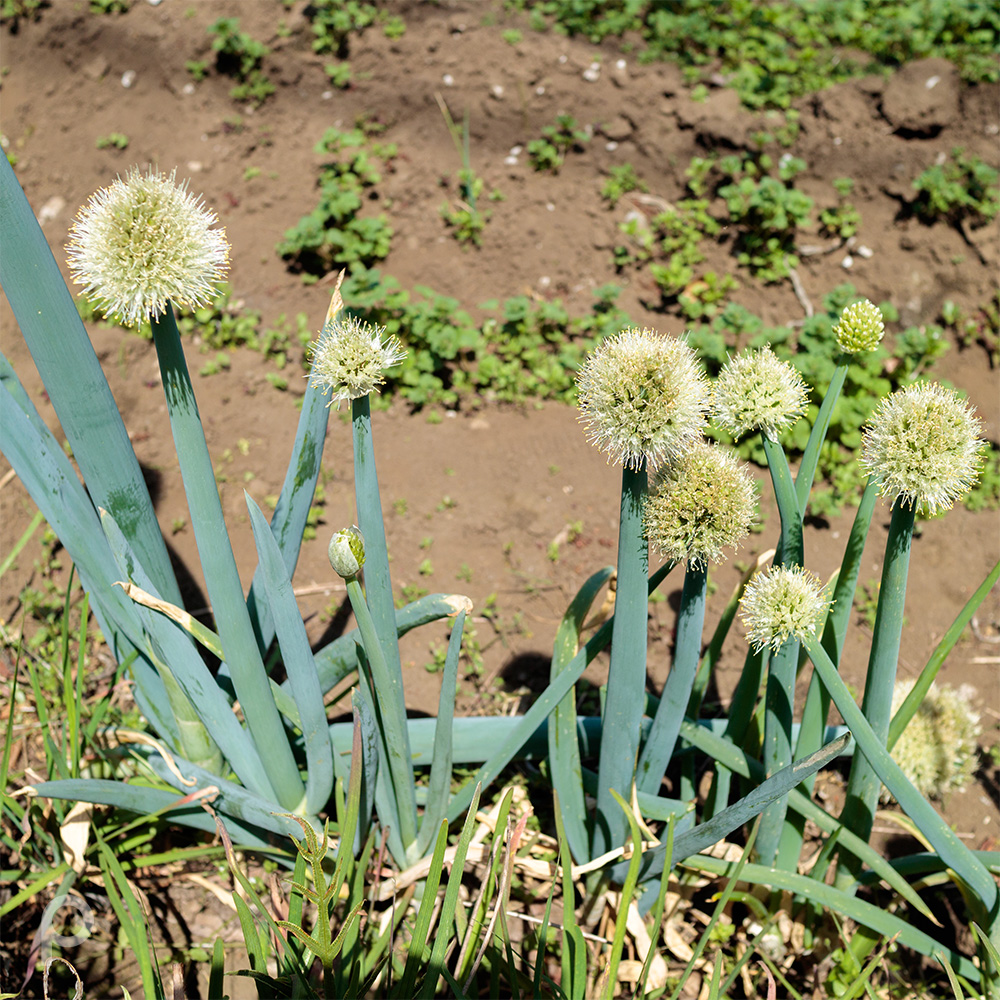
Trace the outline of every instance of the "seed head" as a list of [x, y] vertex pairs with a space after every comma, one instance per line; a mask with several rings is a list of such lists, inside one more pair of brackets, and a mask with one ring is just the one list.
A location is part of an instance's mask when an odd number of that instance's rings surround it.
[[67, 248], [69, 267], [75, 281], [83, 286], [106, 314], [133, 327], [165, 312], [170, 301], [195, 308], [212, 300], [216, 284], [228, 267], [228, 244], [223, 230], [210, 228], [218, 222], [218, 217], [186, 189], [186, 184], [176, 184], [174, 171], [168, 177], [151, 168], [144, 174], [133, 167], [124, 181], [120, 179], [95, 193], [79, 213], [71, 229]]
[[601, 343], [591, 354], [578, 375], [578, 394], [581, 420], [586, 425], [588, 438], [616, 462], [633, 469], [639, 469], [644, 459], [652, 466], [681, 455], [701, 433], [707, 408], [707, 385], [694, 353], [683, 340], [658, 334], [648, 329], [628, 328]]
[[643, 520], [648, 539], [665, 557], [678, 561], [685, 559], [695, 568], [720, 560], [724, 548], [737, 545], [750, 529], [755, 507], [755, 488], [753, 480], [730, 452], [717, 445], [698, 440], [682, 456], [662, 466], [655, 477], [643, 509]]
[[[947, 686], [932, 685], [893, 748], [892, 756], [910, 780], [925, 797], [939, 799], [952, 790], [958, 790], [968, 783], [974, 775], [977, 767], [978, 739], [981, 732], [980, 718], [972, 704], [972, 689], [966, 686], [957, 689]], [[897, 681], [892, 698], [892, 714], [898, 710], [914, 685], [912, 681]], [[883, 788], [882, 797], [885, 802], [892, 801], [889, 793]]]
[[894, 502], [898, 499], [909, 505], [920, 504], [932, 512], [949, 508], [968, 491], [978, 478], [983, 444], [980, 438], [981, 425], [972, 408], [952, 390], [935, 383], [914, 383], [884, 399], [870, 420], [864, 434], [859, 464], [880, 483], [880, 494]]
[[792, 425], [805, 411], [807, 399], [805, 383], [795, 368], [779, 359], [768, 346], [756, 351], [744, 352], [730, 359], [719, 373], [714, 386], [714, 404], [715, 414], [720, 424], [737, 438], [755, 430], [763, 430], [771, 440], [776, 440], [785, 428]]
[[325, 392], [331, 392], [331, 404], [368, 395], [384, 382], [384, 370], [400, 363], [406, 357], [406, 352], [394, 336], [383, 340], [385, 328], [380, 328], [331, 308], [331, 313], [312, 352], [310, 378]]
[[871, 302], [866, 299], [851, 304], [845, 308], [834, 330], [838, 346], [842, 352], [850, 354], [873, 350], [880, 342], [884, 334], [884, 321], [880, 309]]
[[328, 557], [332, 567], [337, 574], [345, 579], [350, 579], [358, 575], [362, 569], [365, 559], [365, 551], [364, 540], [361, 532], [355, 525], [337, 532], [333, 535], [328, 547]]
[[829, 602], [823, 593], [820, 579], [801, 567], [773, 567], [755, 575], [748, 584], [740, 601], [742, 617], [750, 644], [757, 650], [769, 646], [777, 652], [789, 637], [803, 639], [814, 634]]

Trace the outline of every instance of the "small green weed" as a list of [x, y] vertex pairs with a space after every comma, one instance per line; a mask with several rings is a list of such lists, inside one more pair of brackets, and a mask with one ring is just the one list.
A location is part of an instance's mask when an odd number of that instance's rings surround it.
[[861, 222], [860, 214], [855, 206], [847, 199], [853, 189], [854, 181], [850, 178], [838, 178], [833, 181], [833, 185], [838, 197], [838, 202], [836, 206], [825, 208], [819, 213], [819, 220], [821, 231], [824, 235], [836, 237], [844, 241], [857, 233]]
[[47, 0], [0, 0], [0, 23], [9, 27], [11, 31], [16, 31], [19, 25], [20, 20], [35, 20], [39, 18], [41, 9], [46, 5]]
[[385, 214], [363, 218], [359, 213], [364, 202], [381, 179], [375, 160], [387, 162], [396, 155], [396, 145], [370, 143], [361, 128], [345, 132], [330, 127], [315, 148], [316, 152], [330, 155], [332, 159], [322, 166], [319, 180], [320, 196], [318, 205], [294, 227], [286, 231], [284, 239], [277, 245], [277, 252], [302, 274], [315, 278], [337, 267], [345, 266], [352, 270], [360, 265], [367, 267], [388, 255], [393, 231]]
[[925, 170], [912, 184], [917, 194], [912, 206], [914, 213], [923, 221], [928, 223], [943, 220], [960, 227], [965, 221], [975, 228], [992, 221], [1000, 210], [1000, 196], [997, 192], [998, 172], [976, 156], [966, 156], [963, 149], [957, 148], [952, 151], [952, 157]]
[[620, 199], [627, 193], [637, 190], [645, 192], [649, 189], [639, 178], [632, 164], [626, 163], [610, 167], [608, 178], [601, 187], [601, 197], [610, 203], [609, 207], [615, 207]]
[[310, 20], [314, 37], [312, 47], [317, 53], [332, 53], [342, 59], [347, 57], [349, 37], [353, 34], [360, 34], [378, 19], [379, 13], [375, 5], [363, 0], [314, 0], [306, 6], [305, 16]]
[[352, 80], [352, 72], [350, 63], [346, 61], [336, 63], [329, 63], [324, 66], [324, 71], [330, 79], [331, 84], [339, 89], [345, 90], [350, 87]]
[[219, 18], [207, 30], [213, 37], [212, 48], [216, 55], [216, 66], [219, 72], [234, 78], [237, 82], [229, 92], [234, 99], [260, 106], [275, 90], [275, 85], [262, 73], [261, 62], [269, 53], [268, 47], [239, 30], [239, 18]]
[[794, 174], [782, 169], [788, 179], [780, 179], [769, 176], [755, 176], [756, 171], [750, 171], [750, 161], [746, 161], [730, 183], [720, 188], [718, 193], [724, 200], [731, 216], [740, 227], [737, 242], [737, 259], [763, 281], [772, 282], [783, 279], [798, 262], [795, 252], [795, 238], [797, 229], [808, 221], [813, 205], [812, 199], [787, 184]]
[[537, 171], [546, 171], [558, 173], [570, 151], [582, 151], [583, 147], [590, 139], [588, 132], [580, 128], [576, 120], [572, 115], [562, 114], [557, 117], [554, 125], [545, 126], [542, 130], [542, 138], [531, 140], [527, 146], [527, 153], [533, 168]]
[[978, 343], [989, 355], [991, 366], [995, 368], [1000, 364], [1000, 290], [998, 290], [972, 313], [967, 315], [952, 300], [946, 300], [941, 309], [941, 318], [945, 325], [954, 329], [959, 342], [964, 349]]
[[[479, 247], [482, 242], [482, 234], [491, 216], [491, 212], [480, 210], [479, 205], [484, 189], [484, 181], [470, 168], [462, 168], [457, 173], [461, 194], [461, 198], [456, 207], [446, 200], [441, 206], [440, 213], [446, 224], [451, 228], [458, 243], [470, 243]], [[489, 197], [495, 200], [498, 193], [494, 190]]]
[[99, 137], [96, 141], [96, 148], [103, 149], [113, 147], [120, 150], [125, 150], [128, 146], [130, 141], [128, 136], [119, 132], [113, 132], [105, 136]]

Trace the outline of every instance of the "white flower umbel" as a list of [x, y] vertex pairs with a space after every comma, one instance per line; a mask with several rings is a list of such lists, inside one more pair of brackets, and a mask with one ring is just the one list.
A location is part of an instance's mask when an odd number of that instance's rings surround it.
[[720, 559], [724, 548], [735, 547], [748, 532], [754, 516], [756, 491], [753, 479], [729, 451], [717, 445], [698, 441], [676, 460], [663, 466], [655, 477], [643, 509], [643, 522], [649, 541], [665, 557], [674, 560], [687, 560], [697, 569]]
[[[971, 704], [975, 692], [967, 685], [957, 688], [935, 685], [931, 686], [892, 749], [892, 756], [909, 779], [925, 797], [941, 799], [949, 792], [963, 788], [974, 776], [978, 762], [978, 740], [981, 733], [980, 717]], [[913, 681], [897, 681], [892, 700], [892, 715], [896, 713], [913, 687]], [[883, 788], [881, 796], [883, 802], [891, 802], [891, 794]]]
[[766, 571], [758, 572], [749, 582], [740, 601], [742, 619], [747, 630], [747, 640], [756, 650], [769, 646], [776, 651], [791, 637], [803, 639], [814, 634], [829, 602], [823, 593], [820, 579], [801, 567], [773, 567]]
[[843, 311], [834, 331], [838, 346], [843, 353], [851, 354], [874, 350], [883, 338], [884, 332], [884, 322], [881, 310], [869, 300], [865, 299], [848, 305]]
[[707, 384], [694, 352], [683, 340], [658, 334], [648, 329], [629, 328], [601, 343], [588, 358], [578, 376], [578, 393], [581, 421], [586, 425], [588, 438], [614, 461], [630, 469], [639, 469], [644, 461], [653, 466], [682, 454], [701, 433], [708, 404]]
[[366, 396], [384, 382], [384, 370], [399, 364], [406, 357], [406, 351], [394, 336], [383, 340], [385, 330], [339, 311], [332, 320], [327, 322], [312, 353], [310, 378], [325, 393], [331, 393], [331, 404]]
[[145, 174], [134, 168], [127, 176], [96, 192], [80, 211], [70, 231], [67, 260], [73, 277], [108, 315], [132, 327], [165, 313], [169, 301], [194, 308], [212, 300], [216, 282], [224, 276], [228, 265], [228, 244], [223, 230], [210, 228], [218, 223], [218, 217], [181, 184], [176, 184], [174, 171], [168, 176], [151, 169]]
[[776, 441], [783, 430], [791, 425], [805, 412], [807, 399], [806, 386], [797, 370], [777, 357], [768, 346], [756, 351], [746, 351], [730, 359], [719, 373], [714, 385], [714, 412], [719, 423], [737, 439], [754, 430], [761, 430], [772, 440]]
[[879, 484], [880, 494], [893, 502], [898, 499], [910, 506], [923, 505], [932, 513], [949, 508], [968, 491], [978, 478], [983, 444], [980, 438], [981, 425], [971, 406], [960, 398], [957, 393], [936, 383], [915, 383], [884, 399], [870, 420], [864, 435], [859, 463]]

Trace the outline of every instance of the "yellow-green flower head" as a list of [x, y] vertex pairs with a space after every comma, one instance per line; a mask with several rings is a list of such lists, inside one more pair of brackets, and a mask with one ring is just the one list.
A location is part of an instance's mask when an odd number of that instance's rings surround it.
[[176, 184], [174, 171], [168, 177], [151, 168], [144, 174], [134, 167], [124, 180], [120, 179], [95, 193], [80, 211], [69, 233], [68, 261], [71, 274], [107, 315], [133, 327], [166, 312], [169, 302], [194, 307], [210, 302], [216, 292], [215, 283], [227, 272], [229, 247], [223, 230], [210, 228], [218, 223], [218, 217], [182, 184]]
[[803, 639], [815, 634], [820, 621], [829, 604], [818, 577], [801, 567], [773, 567], [768, 570], [755, 574], [746, 587], [740, 602], [742, 619], [747, 630], [748, 641], [756, 650], [769, 646], [776, 651], [791, 637]]
[[936, 383], [915, 383], [884, 399], [870, 419], [863, 436], [860, 464], [879, 484], [881, 495], [894, 502], [898, 499], [909, 505], [923, 505], [932, 513], [949, 508], [968, 491], [978, 478], [983, 444], [980, 438], [981, 424], [972, 407], [960, 398], [957, 393]]
[[332, 567], [337, 574], [345, 579], [350, 579], [358, 575], [362, 569], [365, 559], [365, 547], [362, 532], [355, 526], [337, 531], [333, 536], [328, 547], [328, 557]]
[[665, 557], [678, 561], [686, 559], [695, 569], [719, 561], [724, 548], [735, 547], [748, 532], [754, 516], [756, 491], [754, 481], [729, 450], [698, 440], [683, 455], [661, 467], [644, 502], [643, 521], [649, 542]]
[[884, 333], [884, 322], [881, 310], [869, 300], [865, 299], [851, 304], [844, 309], [834, 331], [838, 346], [842, 352], [850, 354], [873, 350], [882, 340]]
[[756, 351], [745, 351], [729, 359], [714, 383], [714, 414], [719, 423], [737, 439], [754, 430], [762, 430], [771, 440], [777, 440], [782, 431], [796, 422], [806, 409], [807, 397], [806, 386], [801, 376], [793, 366], [779, 359], [768, 346]]
[[626, 468], [639, 469], [645, 459], [651, 467], [682, 454], [701, 433], [708, 404], [707, 384], [694, 353], [683, 340], [661, 335], [649, 329], [628, 328], [602, 342], [591, 354], [583, 366], [577, 378], [580, 418], [586, 427], [589, 440]]
[[[947, 686], [932, 685], [892, 749], [892, 757], [923, 796], [930, 798], [941, 798], [949, 792], [960, 789], [972, 779], [977, 768], [978, 740], [981, 732], [980, 717], [973, 707], [971, 699], [973, 692], [967, 685], [957, 689]], [[914, 681], [897, 681], [892, 698], [892, 711], [894, 715], [912, 689]], [[891, 795], [883, 788], [882, 797], [884, 802], [891, 801]]]
[[384, 380], [384, 370], [400, 363], [407, 354], [395, 337], [383, 338], [386, 330], [340, 312], [325, 325], [312, 353], [310, 378], [322, 391], [331, 393], [331, 403], [363, 397], [375, 390]]

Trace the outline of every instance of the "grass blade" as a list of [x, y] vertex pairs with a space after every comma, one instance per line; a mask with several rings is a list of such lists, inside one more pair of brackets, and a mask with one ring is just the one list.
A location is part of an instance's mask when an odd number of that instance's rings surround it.
[[626, 875], [621, 888], [619, 905], [607, 968], [605, 972], [605, 1000], [612, 1000], [616, 992], [617, 973], [624, 943], [629, 908], [632, 903], [638, 880], [638, 873], [642, 850], [642, 835], [638, 824], [631, 810], [620, 796], [612, 792], [623, 812], [629, 825], [632, 847], [632, 855], [629, 861]]
[[733, 893], [752, 851], [757, 830], [756, 826], [751, 832], [740, 858], [733, 867], [731, 873], [727, 872], [728, 878], [726, 885], [719, 897], [714, 910], [704, 931], [701, 935], [681, 976], [680, 982], [672, 994], [670, 1000], [676, 1000], [680, 994], [684, 983], [696, 965], [708, 942], [710, 934], [724, 911], [729, 899]]
[[[578, 736], [575, 691], [574, 687], [558, 704], [549, 717], [547, 727], [549, 760], [553, 788], [558, 792], [563, 810], [562, 818], [572, 854], [580, 862], [588, 860], [589, 845]], [[549, 679], [554, 679], [572, 660], [579, 650], [580, 633], [590, 608], [614, 571], [612, 567], [606, 567], [590, 577], [580, 589], [563, 616], [555, 638]]]
[[476, 788], [462, 830], [456, 843], [455, 853], [448, 882], [443, 900], [439, 922], [430, 958], [427, 964], [427, 974], [418, 994], [419, 1000], [430, 1000], [434, 995], [439, 977], [447, 975], [444, 963], [446, 952], [452, 941], [453, 927], [467, 854], [476, 826], [476, 814], [478, 810], [480, 789]]
[[434, 746], [425, 807], [417, 840], [416, 854], [423, 858], [429, 846], [432, 833], [446, 817], [453, 769], [452, 764], [452, 749], [453, 723], [457, 674], [466, 614], [465, 609], [458, 614], [453, 624], [443, 670], [438, 713], [434, 729]]
[[403, 974], [399, 988], [399, 995], [406, 997], [413, 996], [417, 977], [428, 942], [432, 916], [443, 869], [443, 860], [448, 838], [448, 824], [443, 819], [439, 825], [438, 833], [427, 876], [423, 886], [423, 896], [413, 926], [411, 939]]

